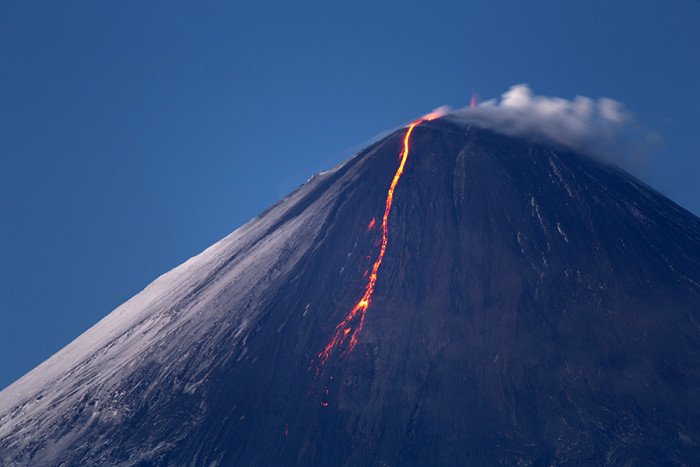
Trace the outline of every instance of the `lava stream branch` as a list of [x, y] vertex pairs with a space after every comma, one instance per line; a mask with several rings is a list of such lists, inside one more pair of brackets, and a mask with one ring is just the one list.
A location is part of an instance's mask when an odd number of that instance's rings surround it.
[[363, 296], [347, 314], [343, 320], [336, 326], [334, 334], [324, 349], [318, 356], [321, 366], [325, 365], [330, 356], [336, 349], [341, 348], [348, 342], [347, 347], [343, 353], [351, 352], [357, 343], [357, 338], [364, 325], [366, 311], [371, 303], [376, 284], [378, 273], [386, 252], [389, 236], [388, 222], [393, 202], [395, 189], [403, 173], [410, 150], [410, 140], [413, 130], [422, 122], [440, 116], [431, 114], [414, 121], [410, 124], [403, 139], [403, 147], [400, 157], [400, 163], [395, 173], [387, 193], [384, 212], [381, 224], [381, 246], [377, 257], [372, 266], [371, 271]]

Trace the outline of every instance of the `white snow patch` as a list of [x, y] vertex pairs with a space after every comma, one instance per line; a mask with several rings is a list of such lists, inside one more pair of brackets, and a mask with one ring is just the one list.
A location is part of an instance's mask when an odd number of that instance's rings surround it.
[[566, 190], [569, 197], [574, 198], [573, 192], [572, 191], [568, 184], [563, 177], [560, 172], [553, 160], [549, 157], [548, 162], [550, 167], [555, 176], [559, 182]]
[[568, 237], [565, 232], [562, 228], [560, 222], [557, 222], [556, 225], [559, 233], [564, 239], [567, 244], [569, 241]]

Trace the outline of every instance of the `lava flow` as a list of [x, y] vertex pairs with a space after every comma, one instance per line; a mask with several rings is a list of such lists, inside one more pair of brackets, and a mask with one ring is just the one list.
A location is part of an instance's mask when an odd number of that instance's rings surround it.
[[[356, 344], [358, 334], [363, 328], [366, 312], [372, 300], [378, 275], [378, 271], [382, 263], [387, 247], [389, 235], [388, 222], [389, 216], [393, 202], [394, 192], [403, 172], [410, 150], [410, 138], [413, 131], [420, 123], [440, 117], [442, 113], [434, 112], [412, 122], [408, 127], [403, 140], [403, 149], [400, 156], [400, 163], [391, 182], [386, 198], [384, 214], [382, 218], [381, 229], [382, 234], [381, 245], [378, 256], [373, 264], [363, 296], [347, 314], [345, 318], [336, 326], [334, 334], [322, 352], [318, 355], [321, 367], [325, 364], [334, 350], [341, 347], [348, 341], [347, 347], [344, 353], [352, 351]], [[370, 228], [374, 226], [374, 222], [370, 222]]]

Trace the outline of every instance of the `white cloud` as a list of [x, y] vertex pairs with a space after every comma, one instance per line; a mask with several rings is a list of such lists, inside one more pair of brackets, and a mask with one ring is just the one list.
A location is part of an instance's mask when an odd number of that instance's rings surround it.
[[472, 124], [511, 136], [523, 137], [553, 143], [635, 170], [653, 145], [655, 137], [638, 125], [633, 114], [626, 109], [623, 104], [608, 98], [600, 98], [596, 100], [586, 97], [578, 96], [571, 100], [561, 98], [535, 95], [525, 83], [513, 86], [497, 100], [489, 100], [472, 107], [463, 108], [449, 113], [446, 118]]

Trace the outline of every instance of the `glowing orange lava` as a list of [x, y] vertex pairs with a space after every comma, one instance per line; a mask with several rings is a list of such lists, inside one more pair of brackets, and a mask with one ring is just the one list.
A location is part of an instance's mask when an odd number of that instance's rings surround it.
[[376, 219], [373, 217], [370, 222], [368, 226], [367, 231], [368, 231], [372, 230], [375, 226], [376, 222]]
[[[389, 235], [388, 221], [393, 201], [395, 189], [403, 173], [410, 149], [410, 138], [413, 131], [420, 123], [438, 118], [443, 114], [439, 112], [433, 112], [412, 122], [408, 127], [403, 140], [403, 149], [400, 156], [400, 163], [391, 182], [386, 198], [384, 214], [382, 218], [381, 229], [382, 233], [381, 244], [378, 256], [373, 264], [363, 296], [347, 314], [345, 318], [336, 326], [334, 334], [322, 352], [318, 355], [321, 367], [325, 364], [334, 350], [343, 346], [349, 338], [349, 342], [344, 353], [352, 351], [357, 343], [357, 337], [364, 325], [366, 311], [371, 303], [376, 284], [379, 269], [382, 263], [387, 248]], [[374, 218], [368, 228], [374, 227]]]

